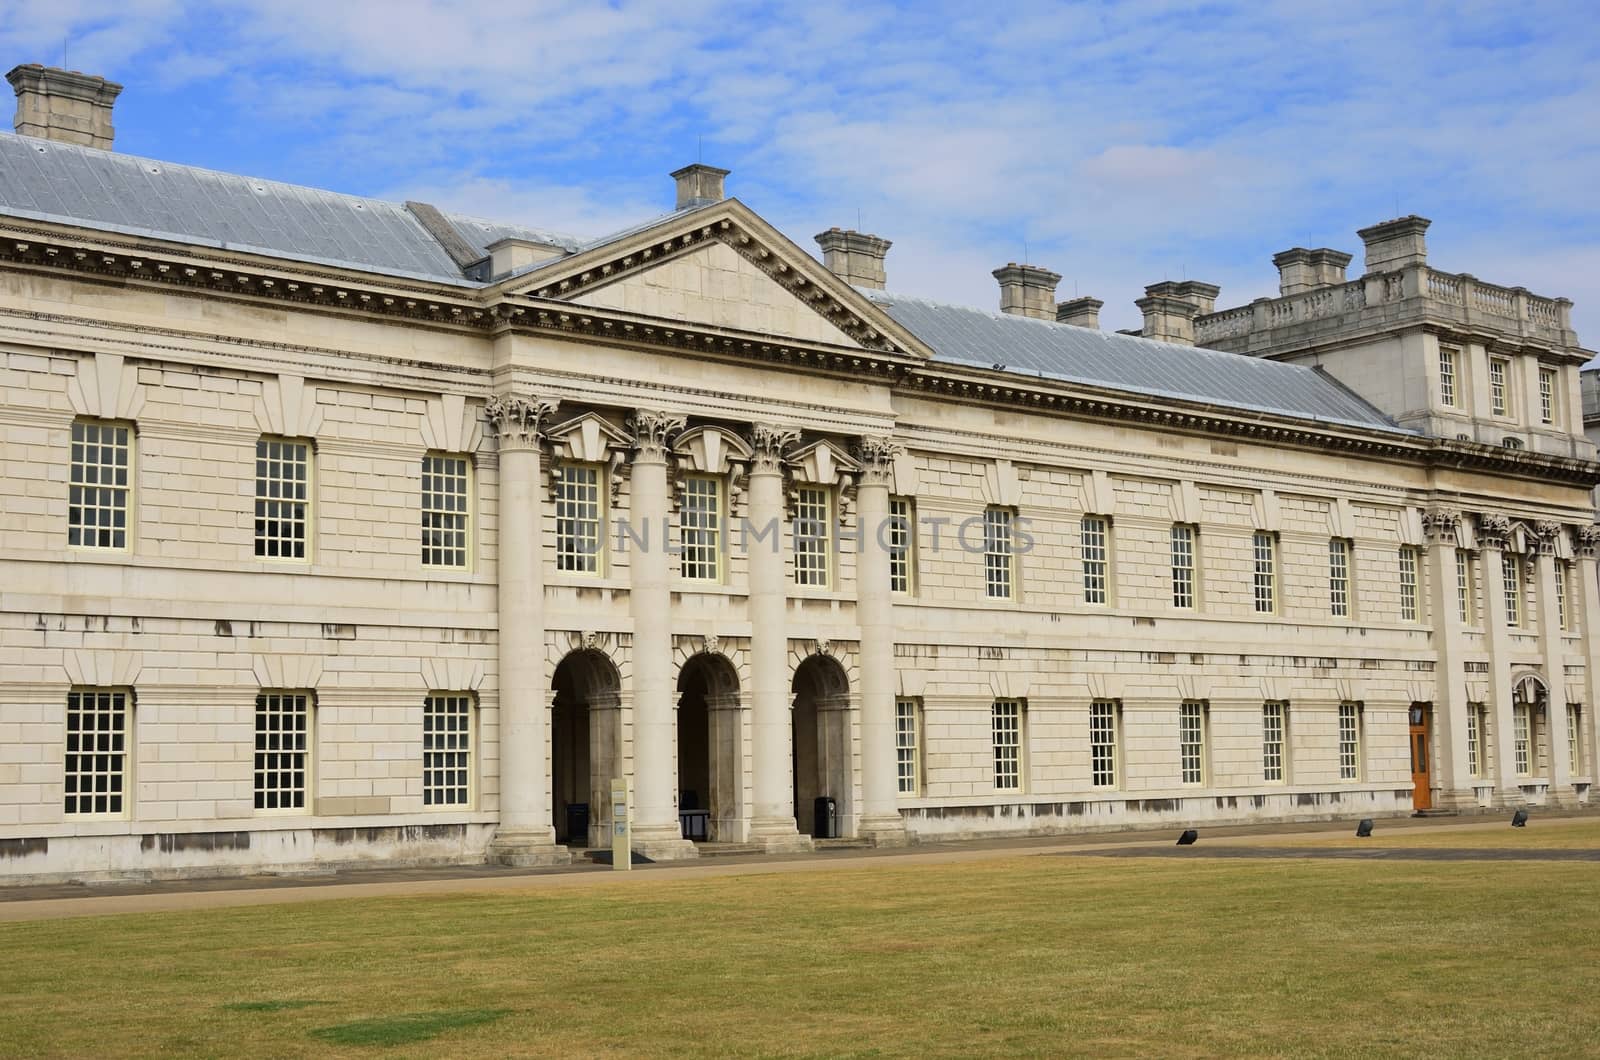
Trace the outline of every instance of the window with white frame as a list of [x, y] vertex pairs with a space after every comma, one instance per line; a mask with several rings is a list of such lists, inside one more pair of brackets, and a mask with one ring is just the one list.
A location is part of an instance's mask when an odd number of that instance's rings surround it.
[[1418, 579], [1418, 551], [1415, 547], [1403, 546], [1398, 551], [1400, 620], [1404, 622], [1417, 622], [1420, 614], [1420, 599]]
[[1361, 731], [1362, 711], [1358, 704], [1350, 702], [1340, 703], [1338, 710], [1339, 772], [1341, 780], [1359, 780], [1361, 773]]
[[1540, 368], [1538, 374], [1540, 413], [1540, 422], [1545, 425], [1554, 425], [1557, 421], [1557, 404], [1555, 399], [1556, 385], [1556, 373], [1553, 369]]
[[1090, 720], [1091, 782], [1094, 787], [1116, 787], [1118, 783], [1118, 752], [1120, 707], [1115, 701], [1096, 700], [1091, 703]]
[[902, 795], [919, 795], [922, 790], [921, 747], [922, 741], [922, 709], [920, 701], [914, 698], [896, 698], [896, 743], [898, 792]]
[[311, 444], [308, 440], [261, 437], [256, 444], [255, 536], [255, 555], [262, 558], [303, 560], [307, 558], [310, 532], [311, 504], [310, 494]]
[[1574, 703], [1568, 703], [1566, 710], [1567, 734], [1571, 775], [1578, 776], [1585, 776], [1583, 756], [1581, 705]]
[[309, 693], [301, 691], [263, 690], [257, 695], [255, 709], [254, 804], [256, 809], [265, 811], [302, 810], [306, 808], [309, 786], [311, 743], [311, 698]]
[[889, 523], [886, 536], [889, 553], [890, 589], [892, 593], [909, 595], [914, 592], [915, 579], [915, 511], [913, 501], [906, 497], [891, 497], [889, 501]]
[[424, 566], [465, 568], [469, 565], [469, 530], [471, 487], [470, 483], [471, 465], [468, 456], [457, 454], [430, 453], [423, 457], [421, 472], [421, 559]]
[[1014, 581], [1013, 528], [1014, 514], [1010, 509], [990, 506], [984, 512], [984, 548], [986, 587], [986, 597], [998, 599], [1009, 599], [1014, 596], [1015, 588]]
[[1532, 767], [1532, 745], [1531, 708], [1527, 703], [1517, 702], [1513, 704], [1513, 759], [1516, 776], [1530, 776]]
[[1476, 617], [1475, 612], [1473, 566], [1473, 558], [1466, 549], [1455, 549], [1456, 584], [1458, 612], [1461, 623], [1466, 626], [1474, 626]]
[[1196, 527], [1188, 524], [1173, 524], [1170, 535], [1172, 596], [1173, 606], [1180, 609], [1193, 609], [1196, 605], [1195, 581], [1196, 561]]
[[601, 467], [586, 463], [563, 463], [555, 470], [556, 565], [558, 571], [582, 574], [600, 574], [605, 537], [603, 523], [604, 491]]
[[1286, 752], [1287, 706], [1282, 700], [1264, 703], [1262, 714], [1262, 745], [1263, 779], [1270, 782], [1283, 782], [1286, 778]]
[[1439, 366], [1440, 398], [1441, 404], [1447, 407], [1455, 407], [1457, 403], [1457, 378], [1458, 350], [1446, 347], [1439, 347]]
[[1253, 553], [1254, 561], [1253, 574], [1254, 608], [1257, 613], [1270, 614], [1275, 613], [1277, 608], [1276, 563], [1277, 542], [1275, 533], [1257, 530], [1253, 536]]
[[463, 692], [435, 692], [425, 697], [423, 717], [423, 801], [425, 806], [467, 808], [471, 805], [473, 790], [474, 716], [473, 696]]
[[1509, 363], [1505, 358], [1491, 358], [1489, 362], [1489, 370], [1491, 405], [1491, 413], [1496, 416], [1507, 416], [1509, 412], [1508, 385]]
[[1506, 625], [1516, 628], [1522, 624], [1522, 574], [1520, 558], [1516, 555], [1505, 551], [1502, 555], [1502, 569]]
[[122, 815], [127, 807], [126, 798], [129, 787], [130, 692], [126, 689], [74, 688], [68, 694], [65, 726], [66, 744], [64, 763], [64, 813], [75, 816], [102, 815]]
[[68, 524], [68, 545], [85, 548], [122, 549], [127, 548], [131, 482], [132, 429], [125, 424], [79, 419], [71, 424]]
[[1484, 719], [1485, 711], [1482, 704], [1468, 703], [1466, 715], [1466, 755], [1468, 776], [1479, 779], [1484, 776], [1483, 750], [1484, 746]]
[[1108, 558], [1109, 520], [1103, 516], [1087, 515], [1081, 518], [1080, 539], [1084, 586], [1084, 603], [1089, 604], [1104, 604], [1108, 602]]
[[1568, 631], [1570, 627], [1569, 622], [1568, 595], [1571, 564], [1567, 561], [1558, 559], [1554, 563], [1554, 588], [1558, 614], [1558, 628], [1562, 631]]
[[1206, 704], [1202, 701], [1188, 700], [1180, 704], [1180, 760], [1181, 782], [1186, 785], [1198, 785], [1206, 783], [1206, 755], [1208, 712]]
[[830, 584], [831, 534], [830, 528], [832, 512], [830, 491], [824, 487], [807, 486], [798, 488], [796, 495], [796, 514], [794, 532], [794, 579], [796, 585], [824, 588]]
[[717, 476], [689, 475], [684, 478], [680, 508], [680, 572], [683, 579], [716, 582], [722, 580], [723, 528], [722, 482]]
[[992, 708], [992, 738], [994, 769], [994, 790], [1004, 792], [1022, 791], [1022, 740], [1024, 707], [1019, 699], [999, 699], [994, 701]]
[[1329, 540], [1329, 585], [1330, 615], [1337, 617], [1348, 617], [1350, 613], [1350, 562], [1351, 544], [1347, 539], [1334, 538]]

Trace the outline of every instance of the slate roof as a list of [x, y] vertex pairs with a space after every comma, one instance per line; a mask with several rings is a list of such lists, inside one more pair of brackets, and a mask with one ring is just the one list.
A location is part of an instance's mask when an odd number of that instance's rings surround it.
[[[0, 214], [468, 287], [479, 287], [403, 204], [159, 161], [103, 150], [0, 132]], [[1316, 369], [864, 290], [860, 291], [935, 351], [937, 361], [1006, 371], [1148, 395], [1406, 433], [1371, 405]], [[668, 214], [595, 240], [460, 215], [443, 214], [465, 241], [481, 252], [500, 238], [525, 238], [579, 252], [649, 228], [675, 215]], [[543, 261], [519, 271], [533, 272], [556, 263]]]

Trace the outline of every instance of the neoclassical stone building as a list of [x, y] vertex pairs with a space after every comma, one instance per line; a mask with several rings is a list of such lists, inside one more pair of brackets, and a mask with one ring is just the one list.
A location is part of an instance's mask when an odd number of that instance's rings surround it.
[[374, 860], [556, 863], [609, 834], [611, 778], [631, 783], [635, 848], [652, 858], [693, 857], [704, 843], [803, 850], [827, 836], [882, 843], [1082, 829], [1587, 803], [1595, 764], [1600, 620], [1590, 460], [1567, 303], [1429, 268], [1420, 217], [1364, 229], [1365, 272], [1347, 281], [1348, 253], [1297, 248], [1277, 256], [1283, 295], [1218, 313], [1213, 285], [1169, 282], [1148, 288], [1140, 336], [1099, 331], [1095, 299], [1055, 303], [1056, 274], [1029, 264], [998, 268], [999, 313], [887, 294], [885, 239], [835, 228], [820, 234], [821, 263], [722, 190], [726, 172], [699, 164], [677, 171], [673, 211], [595, 240], [132, 157], [112, 151], [112, 84], [78, 74], [18, 67], [18, 136], [0, 135], [0, 664], [0, 870], [9, 880], [279, 869]]

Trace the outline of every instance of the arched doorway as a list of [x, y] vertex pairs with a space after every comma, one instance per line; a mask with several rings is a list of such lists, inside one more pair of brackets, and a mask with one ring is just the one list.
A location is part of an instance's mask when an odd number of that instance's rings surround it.
[[840, 835], [847, 834], [852, 805], [851, 734], [848, 678], [841, 664], [829, 655], [813, 655], [796, 668], [791, 688], [794, 694], [792, 751], [795, 821], [800, 834], [816, 836], [816, 800], [821, 797], [834, 798]]
[[582, 650], [569, 653], [558, 666], [552, 682], [551, 750], [552, 822], [559, 843], [583, 847], [604, 845], [603, 832], [610, 819], [610, 783], [620, 765], [620, 679], [614, 663], [600, 651]]
[[689, 658], [680, 670], [677, 686], [679, 695], [677, 721], [679, 812], [706, 812], [707, 838], [712, 841], [741, 841], [746, 838], [743, 810], [743, 723], [738, 677], [732, 663], [722, 654], [702, 653]]

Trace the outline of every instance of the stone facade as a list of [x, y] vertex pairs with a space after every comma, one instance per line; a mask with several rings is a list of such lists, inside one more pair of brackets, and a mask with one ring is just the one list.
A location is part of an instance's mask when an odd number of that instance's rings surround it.
[[[1465, 377], [1506, 338], [1462, 336], [1430, 318], [1358, 316], [1346, 339], [1307, 335], [1306, 344], [1394, 371], [1340, 377], [1417, 432], [1215, 406], [941, 362], [934, 348], [720, 190], [723, 170], [680, 170], [679, 212], [614, 242], [508, 266], [500, 279], [448, 283], [0, 212], [0, 528], [0, 870], [9, 880], [244, 872], [352, 862], [560, 862], [604, 833], [613, 775], [631, 782], [635, 847], [655, 858], [694, 856], [685, 815], [703, 811], [710, 841], [810, 848], [814, 797], [835, 799], [840, 833], [882, 843], [1104, 827], [1410, 813], [1417, 754], [1427, 759], [1421, 795], [1438, 808], [1587, 803], [1593, 774], [1600, 611], [1588, 463], [1570, 332], [1518, 332], [1516, 356], [1558, 366], [1559, 430], [1518, 422], [1522, 450], [1459, 441], [1421, 391], [1440, 342], [1459, 343]], [[126, 468], [120, 535], [84, 531], [83, 468]], [[1055, 330], [1049, 270], [1011, 265], [1016, 310]], [[888, 241], [829, 231], [842, 263], [876, 287]], [[304, 508], [263, 508], [263, 489], [304, 452]], [[905, 559], [874, 543], [874, 531], [902, 511], [915, 523]], [[1244, 332], [1241, 352], [1295, 357], [1292, 341]], [[998, 512], [1016, 520], [1010, 557], [984, 529]], [[1332, 607], [1332, 548], [1345, 549], [1344, 606]], [[1188, 314], [1202, 343], [1232, 317]], [[113, 774], [121, 799], [96, 803], [93, 778]], [[127, 429], [97, 455], [86, 429]], [[832, 526], [821, 545], [805, 520], [820, 510]]]

